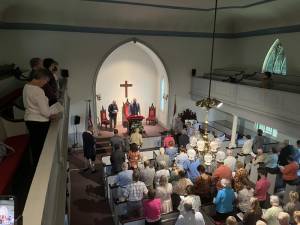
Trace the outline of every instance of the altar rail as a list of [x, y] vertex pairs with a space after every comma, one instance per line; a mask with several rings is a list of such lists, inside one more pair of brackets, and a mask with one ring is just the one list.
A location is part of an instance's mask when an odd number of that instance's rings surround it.
[[23, 225], [63, 225], [65, 217], [66, 195], [67, 168], [68, 130], [69, 108], [69, 98], [66, 89], [64, 87], [62, 96], [64, 108], [64, 113], [62, 118], [58, 121], [51, 123], [44, 145], [33, 179], [27, 198], [23, 214]]

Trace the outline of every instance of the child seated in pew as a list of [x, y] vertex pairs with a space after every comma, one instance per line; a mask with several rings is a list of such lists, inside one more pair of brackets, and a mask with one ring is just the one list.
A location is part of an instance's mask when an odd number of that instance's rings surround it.
[[145, 220], [145, 225], [160, 225], [161, 223], [161, 202], [160, 198], [156, 198], [156, 193], [155, 189], [151, 188], [150, 188], [148, 192], [148, 199], [146, 199], [143, 201], [143, 205]]

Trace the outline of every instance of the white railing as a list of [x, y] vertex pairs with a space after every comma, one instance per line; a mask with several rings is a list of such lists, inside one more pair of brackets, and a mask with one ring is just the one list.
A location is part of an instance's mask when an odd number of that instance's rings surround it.
[[67, 163], [68, 142], [68, 130], [69, 108], [69, 98], [65, 89], [63, 96], [64, 113], [62, 118], [58, 121], [51, 123], [44, 145], [32, 182], [27, 198], [23, 214], [23, 225], [63, 225], [64, 223], [66, 200]]

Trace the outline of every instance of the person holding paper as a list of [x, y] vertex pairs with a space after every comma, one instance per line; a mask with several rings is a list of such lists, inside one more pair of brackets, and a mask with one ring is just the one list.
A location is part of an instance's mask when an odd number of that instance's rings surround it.
[[44, 91], [42, 88], [49, 80], [49, 71], [45, 69], [39, 69], [32, 72], [32, 80], [25, 85], [23, 89], [23, 100], [25, 111], [24, 120], [29, 133], [30, 141], [30, 146], [32, 153], [34, 165], [37, 165], [47, 134], [50, 122], [49, 123], [50, 119], [56, 119], [58, 111], [52, 113], [49, 104], [49, 100], [46, 96]]

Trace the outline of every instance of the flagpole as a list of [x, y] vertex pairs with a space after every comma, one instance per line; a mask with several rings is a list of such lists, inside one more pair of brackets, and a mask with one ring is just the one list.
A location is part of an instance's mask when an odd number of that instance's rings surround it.
[[175, 93], [174, 105], [173, 109], [173, 113], [171, 125], [171, 131], [173, 128], [174, 122], [174, 118], [176, 114], [177, 105], [176, 104], [176, 95]]

